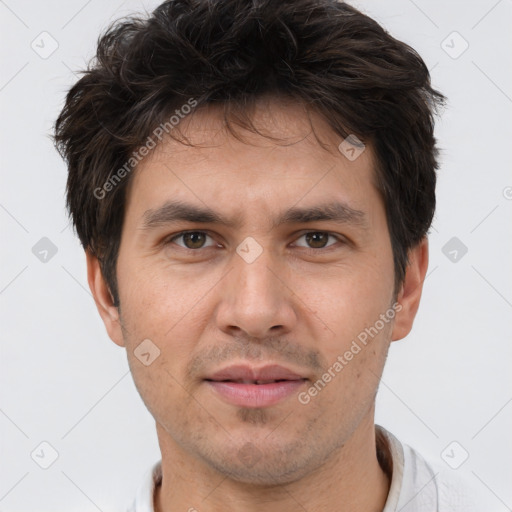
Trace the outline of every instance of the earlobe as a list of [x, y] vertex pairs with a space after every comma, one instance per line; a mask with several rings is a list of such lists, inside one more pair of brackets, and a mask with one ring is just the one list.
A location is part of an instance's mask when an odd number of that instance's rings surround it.
[[402, 339], [410, 333], [420, 302], [424, 281], [428, 266], [428, 239], [425, 237], [414, 247], [409, 252], [409, 259], [404, 280], [398, 295], [397, 300], [401, 307], [400, 311], [396, 314], [395, 321], [392, 333], [392, 341], [396, 341]]
[[109, 337], [119, 346], [124, 346], [124, 341], [119, 316], [119, 310], [114, 304], [113, 298], [109, 288], [103, 276], [98, 258], [90, 251], [90, 250], [86, 250], [87, 272], [88, 282], [99, 313], [103, 321]]

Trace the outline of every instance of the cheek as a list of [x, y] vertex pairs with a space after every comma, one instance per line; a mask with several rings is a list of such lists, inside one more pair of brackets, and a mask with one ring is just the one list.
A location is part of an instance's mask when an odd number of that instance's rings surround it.
[[[157, 264], [153, 264], [138, 268], [119, 265], [119, 274], [123, 285], [120, 289], [121, 317], [128, 357], [134, 381], [144, 401], [153, 414], [157, 414], [161, 407], [168, 408], [169, 396], [174, 396], [173, 401], [180, 401], [187, 383], [185, 372], [187, 365], [196, 352], [206, 324], [211, 316], [207, 294], [219, 279], [214, 275], [183, 276], [171, 268], [163, 269]], [[141, 352], [145, 342], [150, 349], [144, 351], [158, 355], [149, 366], [144, 366], [144, 355], [140, 361]]]
[[168, 343], [168, 338], [178, 338], [178, 343], [182, 339], [181, 332], [185, 326], [192, 329], [197, 323], [194, 319], [201, 310], [201, 304], [207, 292], [216, 283], [216, 275], [195, 275], [190, 272], [181, 272], [163, 262], [151, 260], [151, 264], [136, 263], [128, 265], [121, 261], [118, 267], [120, 301], [124, 320], [128, 328], [140, 335], [149, 337], [153, 336], [162, 343]]
[[[339, 420], [332, 422], [351, 430], [373, 405], [389, 345], [390, 323], [378, 332], [373, 331], [369, 334], [363, 330], [366, 337], [362, 342], [357, 336], [338, 337], [337, 342], [329, 345], [324, 352], [328, 363], [323, 374], [319, 376], [305, 392], [309, 395], [310, 405], [315, 408], [318, 414], [323, 414], [327, 408]], [[302, 399], [307, 400], [308, 396], [303, 395]]]
[[379, 279], [380, 269], [371, 263], [331, 275], [323, 280], [315, 280], [315, 287], [303, 288], [304, 293], [309, 288], [309, 294], [305, 300], [311, 307], [309, 315], [311, 319], [318, 318], [329, 328], [314, 344], [321, 351], [327, 366], [318, 386], [321, 390], [322, 397], [316, 402], [318, 406], [326, 400], [338, 404], [339, 414], [346, 414], [346, 408], [356, 407], [360, 412], [371, 406], [377, 388], [389, 345], [395, 311], [391, 309], [393, 275]]
[[183, 410], [187, 402], [183, 402], [183, 387], [180, 383], [180, 379], [174, 376], [174, 370], [167, 353], [161, 352], [159, 356], [148, 366], [142, 363], [137, 357], [132, 354], [128, 356], [129, 364], [132, 377], [139, 394], [147, 408], [158, 423], [159, 422], [164, 425], [172, 423], [171, 418], [176, 408]]
[[312, 319], [316, 318], [327, 328], [335, 344], [344, 343], [355, 337], [363, 330], [376, 322], [389, 308], [392, 300], [393, 282], [393, 275], [389, 268], [385, 270], [376, 266], [373, 261], [365, 263], [361, 261], [356, 265], [335, 268], [321, 274], [304, 277], [300, 275], [292, 286], [305, 305], [304, 313]]

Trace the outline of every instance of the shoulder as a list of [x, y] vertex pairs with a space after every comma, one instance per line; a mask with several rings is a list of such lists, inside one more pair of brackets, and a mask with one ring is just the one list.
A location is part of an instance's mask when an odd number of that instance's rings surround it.
[[[482, 493], [478, 492], [479, 487], [474, 485], [471, 476], [460, 471], [452, 469], [426, 459], [418, 451], [407, 445], [401, 443], [398, 439], [388, 432], [384, 431], [388, 440], [393, 462], [393, 468], [392, 487], [390, 491], [394, 491], [396, 498], [396, 508], [391, 510], [398, 510], [402, 512], [488, 512], [489, 503], [485, 504]], [[402, 481], [396, 482], [395, 475]]]
[[153, 502], [154, 500], [155, 487], [160, 484], [162, 477], [161, 461], [158, 461], [147, 471], [131, 505], [126, 512], [154, 512]]
[[[405, 462], [404, 467], [404, 481], [409, 492], [407, 499], [412, 503], [437, 504], [437, 512], [486, 512], [487, 509], [482, 497], [471, 482], [471, 476], [457, 470], [453, 470], [427, 460], [411, 447], [404, 445]], [[413, 507], [409, 508], [404, 507], [403, 512], [417, 510]]]

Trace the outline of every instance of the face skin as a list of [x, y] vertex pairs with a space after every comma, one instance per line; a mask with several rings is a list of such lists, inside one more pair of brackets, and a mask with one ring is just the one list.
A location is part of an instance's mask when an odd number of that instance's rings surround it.
[[[155, 419], [162, 456], [163, 482], [155, 500], [155, 510], [211, 511], [258, 510], [264, 502], [267, 512], [297, 510], [377, 511], [383, 508], [390, 484], [375, 458], [374, 400], [390, 342], [404, 337], [410, 331], [419, 302], [428, 262], [426, 239], [411, 251], [405, 281], [395, 298], [393, 258], [383, 201], [375, 187], [371, 146], [352, 162], [337, 150], [340, 140], [320, 117], [311, 114], [316, 134], [331, 150], [320, 148], [303, 107], [270, 100], [257, 105], [253, 123], [267, 134], [286, 139], [286, 145], [243, 131], [244, 143], [225, 131], [220, 116], [213, 110], [197, 111], [182, 122], [182, 130], [198, 148], [167, 140], [139, 165], [130, 187], [117, 266], [120, 310], [114, 307], [96, 258], [87, 253], [89, 283], [110, 338], [126, 350], [133, 377], [142, 398]], [[204, 378], [234, 363], [258, 368], [278, 363], [306, 379], [289, 397], [266, 407], [245, 407], [229, 403]], [[353, 341], [391, 308], [396, 299], [400, 310], [350, 361], [306, 404], [303, 395], [351, 346]], [[344, 219], [285, 222], [276, 226], [277, 220], [291, 208], [307, 209], [333, 203], [360, 212]], [[169, 221], [159, 210], [172, 200], [212, 210], [233, 225], [185, 220]], [[148, 367], [136, 357], [136, 348], [147, 338], [161, 353]], [[237, 253], [237, 247], [248, 248], [248, 255], [259, 257], [249, 263]], [[248, 247], [241, 244], [248, 236], [254, 240]], [[185, 231], [196, 232], [195, 236], [177, 236]]]

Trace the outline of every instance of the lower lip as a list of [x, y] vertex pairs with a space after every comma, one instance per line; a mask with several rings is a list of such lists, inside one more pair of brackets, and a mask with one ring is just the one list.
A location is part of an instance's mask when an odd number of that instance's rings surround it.
[[304, 385], [305, 379], [293, 380], [283, 381], [265, 384], [247, 384], [225, 381], [206, 381], [210, 386], [225, 399], [232, 404], [236, 406], [258, 408], [271, 406], [276, 404], [293, 394]]

